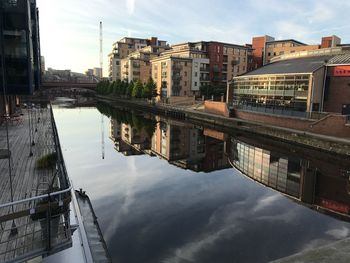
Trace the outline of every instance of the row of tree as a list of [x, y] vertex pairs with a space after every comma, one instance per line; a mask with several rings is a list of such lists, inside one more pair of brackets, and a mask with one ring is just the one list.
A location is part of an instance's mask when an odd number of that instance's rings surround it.
[[151, 76], [146, 83], [143, 83], [139, 80], [135, 82], [132, 81], [130, 82], [119, 80], [111, 82], [107, 80], [101, 81], [97, 84], [96, 91], [98, 94], [105, 95], [113, 95], [130, 97], [139, 98], [145, 98], [150, 99], [157, 96], [157, 90], [156, 85]]

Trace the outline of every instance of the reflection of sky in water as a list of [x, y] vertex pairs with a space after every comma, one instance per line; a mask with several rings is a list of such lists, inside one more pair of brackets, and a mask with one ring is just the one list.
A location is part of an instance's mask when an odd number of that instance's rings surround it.
[[111, 254], [114, 260], [122, 262], [263, 262], [349, 236], [349, 224], [339, 221], [306, 208], [276, 192], [251, 181], [232, 168], [210, 173], [197, 173], [170, 165], [164, 160], [146, 155], [126, 157], [114, 150], [114, 146], [109, 137], [109, 120], [104, 117], [105, 151], [105, 160], [101, 159], [101, 117], [96, 109], [55, 109], [55, 117], [68, 172], [76, 188], [83, 188], [89, 194]]

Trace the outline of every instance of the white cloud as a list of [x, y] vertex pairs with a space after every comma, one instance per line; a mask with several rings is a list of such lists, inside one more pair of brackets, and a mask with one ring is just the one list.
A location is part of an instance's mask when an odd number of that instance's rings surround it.
[[128, 13], [131, 15], [134, 13], [135, 9], [135, 0], [126, 0], [126, 4]]

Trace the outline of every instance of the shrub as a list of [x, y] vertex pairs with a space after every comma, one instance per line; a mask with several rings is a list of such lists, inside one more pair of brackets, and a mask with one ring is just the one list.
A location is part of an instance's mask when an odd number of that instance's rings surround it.
[[42, 156], [38, 159], [37, 159], [36, 163], [36, 167], [39, 169], [53, 168], [55, 165], [57, 161], [57, 154], [54, 152]]

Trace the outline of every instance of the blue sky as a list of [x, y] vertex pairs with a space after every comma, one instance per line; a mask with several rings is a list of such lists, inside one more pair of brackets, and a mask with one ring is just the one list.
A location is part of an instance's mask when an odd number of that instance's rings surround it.
[[40, 14], [41, 46], [43, 56], [45, 56], [46, 66], [61, 69], [71, 69], [78, 72], [83, 72], [88, 68], [97, 67], [99, 63], [99, 21], [103, 21], [103, 32], [104, 72], [107, 73], [107, 56], [111, 49], [112, 43], [125, 36], [140, 37], [158, 36], [161, 40], [166, 40], [171, 44], [188, 41], [209, 40], [223, 41], [238, 44], [250, 43], [252, 37], [267, 34], [273, 36], [277, 39], [292, 38], [310, 44], [320, 43], [321, 37], [335, 34], [342, 38], [342, 43], [350, 43], [350, 0], [260, 0], [218, 0], [214, 1], [192, 0], [178, 0], [174, 1], [156, 0], [49, 0], [37, 0]]

